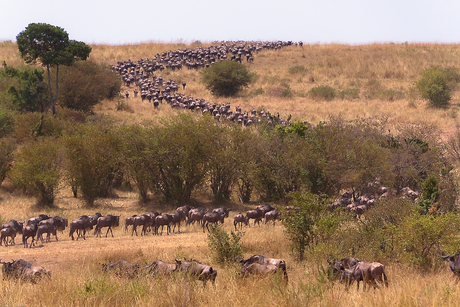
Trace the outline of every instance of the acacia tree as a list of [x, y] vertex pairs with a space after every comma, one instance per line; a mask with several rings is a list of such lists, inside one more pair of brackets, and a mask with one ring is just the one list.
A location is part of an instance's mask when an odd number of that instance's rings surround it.
[[[16, 38], [18, 47], [22, 57], [26, 63], [39, 63], [47, 69], [48, 85], [50, 104], [52, 108], [53, 115], [56, 114], [55, 104], [59, 90], [58, 81], [60, 65], [70, 66], [77, 60], [86, 60], [91, 52], [91, 47], [82, 42], [69, 40], [68, 34], [63, 28], [43, 23], [31, 23], [25, 30], [18, 34]], [[56, 68], [56, 79], [55, 92], [53, 97], [51, 85], [50, 70], [51, 66]]]

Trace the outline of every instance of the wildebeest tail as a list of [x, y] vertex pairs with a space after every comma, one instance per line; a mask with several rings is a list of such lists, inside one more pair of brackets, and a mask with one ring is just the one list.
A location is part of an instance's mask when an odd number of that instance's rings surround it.
[[388, 287], [388, 280], [386, 275], [384, 271], [382, 274], [383, 274], [384, 285], [387, 287]]

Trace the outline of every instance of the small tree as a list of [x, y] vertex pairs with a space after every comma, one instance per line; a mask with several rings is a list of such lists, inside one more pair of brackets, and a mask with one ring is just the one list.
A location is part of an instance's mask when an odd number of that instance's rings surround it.
[[[30, 23], [26, 29], [17, 35], [17, 45], [23, 59], [28, 63], [36, 63], [38, 62], [46, 68], [48, 77], [48, 85], [50, 104], [52, 108], [53, 115], [56, 114], [55, 104], [59, 90], [58, 82], [59, 78], [59, 65], [71, 66], [77, 60], [86, 60], [91, 52], [91, 47], [82, 42], [69, 40], [68, 33], [62, 28], [43, 23]], [[56, 78], [55, 95], [53, 96], [51, 87], [50, 70], [51, 66], [56, 68]]]
[[451, 87], [449, 87], [449, 80], [448, 76], [443, 68], [439, 66], [435, 66], [424, 71], [419, 81], [416, 82], [416, 87], [419, 92], [422, 99], [429, 101], [430, 104], [437, 107], [445, 106], [450, 102], [451, 98]]
[[226, 60], [212, 65], [203, 71], [202, 76], [202, 82], [206, 85], [206, 89], [210, 90], [213, 95], [229, 97], [236, 94], [245, 87], [247, 87], [253, 78], [247, 67], [243, 64], [230, 60]]
[[234, 261], [236, 257], [242, 257], [243, 255], [241, 247], [241, 239], [244, 233], [239, 231], [235, 232], [231, 231], [230, 235], [224, 230], [222, 226], [216, 225], [210, 225], [210, 231], [207, 237], [207, 242], [212, 254], [214, 255], [216, 262], [221, 263], [229, 263]]
[[39, 205], [44, 206], [53, 206], [55, 196], [61, 177], [60, 167], [62, 154], [59, 146], [55, 140], [51, 138], [47, 138], [30, 143], [23, 146], [15, 158], [16, 160], [13, 168], [11, 172], [11, 176], [15, 184], [23, 188], [28, 193], [36, 197]]

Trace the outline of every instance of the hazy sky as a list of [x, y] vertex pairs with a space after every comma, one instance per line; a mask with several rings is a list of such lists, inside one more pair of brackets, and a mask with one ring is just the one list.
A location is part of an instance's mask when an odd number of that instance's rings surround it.
[[0, 41], [9, 40], [15, 41], [16, 35], [25, 29], [29, 23], [47, 23], [64, 28], [69, 34], [70, 39], [91, 43], [126, 44], [152, 41], [171, 42], [183, 41], [187, 43], [197, 40], [205, 42], [219, 40], [282, 40], [303, 41], [307, 43], [330, 43], [363, 44], [378, 42], [419, 42], [460, 43], [460, 0], [276, 0], [229, 0], [225, 1], [213, 0], [148, 0], [144, 1], [134, 0], [0, 0]]

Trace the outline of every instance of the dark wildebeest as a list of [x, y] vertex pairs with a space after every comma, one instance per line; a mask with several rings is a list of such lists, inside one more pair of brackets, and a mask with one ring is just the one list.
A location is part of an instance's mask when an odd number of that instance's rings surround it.
[[154, 276], [158, 275], [159, 274], [165, 275], [169, 275], [177, 270], [177, 264], [174, 264], [166, 263], [161, 260], [158, 260], [154, 261], [145, 267], [148, 273]]
[[41, 266], [32, 264], [22, 259], [18, 259], [20, 260], [9, 262], [0, 262], [3, 265], [2, 270], [3, 275], [3, 279], [11, 278], [16, 279], [20, 279], [25, 281], [29, 281], [35, 283], [44, 276], [49, 277], [51, 276], [50, 271], [45, 269]]
[[33, 244], [35, 247], [35, 243], [34, 243], [37, 230], [38, 226], [36, 222], [35, 224], [34, 222], [30, 224], [25, 226], [23, 229], [23, 234], [22, 239], [25, 249], [27, 246], [27, 241], [29, 237], [32, 237], [32, 241], [30, 244], [29, 248], [31, 248]]
[[442, 259], [449, 262], [449, 266], [453, 274], [456, 278], [455, 280], [455, 284], [457, 284], [460, 279], [460, 254], [452, 254], [454, 255], [442, 256], [441, 257]]
[[[283, 271], [283, 278], [288, 279], [287, 273], [286, 264], [285, 260], [272, 258], [268, 258], [261, 255], [254, 255], [250, 257], [251, 258], [241, 260], [240, 263], [241, 263], [243, 268], [255, 263], [263, 265], [272, 265]], [[255, 270], [257, 266], [255, 266], [254, 269]]]
[[13, 228], [9, 226], [5, 228], [3, 228], [1, 229], [0, 234], [0, 246], [1, 246], [3, 242], [6, 248], [8, 245], [8, 239], [6, 238], [10, 237], [11, 239], [10, 243], [12, 244], [16, 244], [14, 242], [15, 235], [16, 237], [16, 230]]
[[280, 214], [280, 212], [276, 209], [270, 211], [266, 213], [265, 214], [265, 224], [267, 224], [267, 222], [271, 220], [273, 221], [273, 224], [275, 227], [275, 223], [278, 218], [279, 220]]
[[138, 216], [137, 215], [133, 215], [133, 216], [125, 218], [125, 226], [124, 231], [127, 232], [128, 230], [128, 226], [133, 225], [134, 225], [134, 218]]
[[108, 236], [108, 232], [110, 231], [113, 238], [113, 234], [112, 227], [116, 227], [119, 226], [119, 220], [120, 216], [116, 216], [108, 214], [107, 216], [98, 218], [94, 234], [95, 234], [97, 238], [98, 236], [101, 237], [101, 229], [104, 227], [108, 227], [106, 234], [106, 238]]
[[229, 213], [231, 210], [230, 208], [222, 207], [214, 209], [213, 208], [212, 212], [217, 213], [218, 213], [225, 216], [225, 218], [228, 218], [229, 214]]
[[113, 262], [105, 263], [102, 265], [102, 269], [104, 272], [113, 271], [116, 276], [123, 277], [127, 277], [131, 279], [137, 276], [140, 268], [140, 265], [137, 263], [131, 263], [125, 260], [120, 260]]
[[345, 257], [338, 261], [335, 261], [327, 260], [328, 264], [329, 264], [332, 271], [332, 275], [334, 278], [338, 277], [343, 273], [344, 269], [352, 269], [359, 261], [359, 260], [353, 257]]
[[[23, 226], [24, 223], [22, 222], [18, 222], [15, 220], [11, 220], [7, 223], [3, 224], [0, 228], [1, 229], [7, 228], [10, 227], [14, 229], [17, 235], [18, 234], [22, 234]], [[12, 237], [12, 241], [10, 241], [10, 244], [15, 244], [14, 239], [14, 237]]]
[[56, 229], [52, 224], [44, 223], [46, 224], [39, 225], [37, 229], [36, 238], [37, 236], [37, 241], [40, 239], [43, 244], [44, 240], [42, 235], [45, 233], [47, 234], [46, 242], [51, 242], [50, 235], [51, 234], [52, 234], [55, 236], [57, 242], [58, 241], [56, 233]]
[[171, 219], [170, 215], [166, 214], [164, 214], [155, 217], [155, 235], [158, 235], [158, 230], [161, 225], [161, 234], [160, 232], [161, 236], [163, 231], [164, 226], [167, 226], [167, 234], [168, 236], [171, 230], [170, 226], [171, 220]]
[[192, 208], [188, 213], [188, 218], [186, 224], [188, 225], [192, 223], [193, 224], [196, 222], [202, 224], [203, 220], [203, 216], [205, 215], [207, 211], [203, 208]]
[[260, 227], [260, 222], [264, 216], [264, 212], [261, 210], [257, 208], [256, 209], [247, 211], [246, 214], [246, 218], [248, 219], [248, 223], [249, 223], [250, 219], [254, 219], [254, 227], [257, 221]]
[[240, 229], [242, 229], [244, 223], [247, 226], [249, 222], [247, 218], [240, 212], [240, 213], [234, 216], [234, 222], [235, 232], [237, 229], [237, 225], [240, 224]]
[[152, 216], [148, 214], [141, 214], [143, 215], [134, 217], [133, 222], [132, 235], [132, 237], [135, 231], [137, 237], [138, 233], [137, 232], [137, 227], [142, 225], [143, 227], [141, 232], [141, 236], [144, 235], [146, 235], [148, 227], [150, 227], [154, 225], [154, 216]]
[[69, 236], [73, 238], [71, 239], [74, 240], [73, 232], [77, 231], [77, 241], [79, 237], [81, 237], [85, 240], [86, 231], [89, 230], [93, 229], [93, 225], [92, 221], [89, 216], [83, 215], [73, 220], [70, 225], [70, 231]]
[[261, 210], [264, 214], [268, 212], [277, 209], [271, 205], [267, 203], [266, 204], [260, 205], [255, 208]]
[[203, 228], [203, 232], [205, 232], [205, 226], [209, 233], [209, 226], [207, 225], [212, 224], [217, 225], [218, 222], [221, 222], [222, 225], [224, 222], [225, 215], [219, 213], [213, 212], [209, 213], [206, 213], [203, 217], [203, 222], [202, 226]]
[[[58, 241], [57, 235], [55, 232], [59, 230], [59, 231], [63, 232], [67, 226], [68, 226], [68, 222], [67, 218], [59, 217], [60, 216], [56, 216], [45, 220], [40, 221], [38, 224], [38, 226], [42, 226], [43, 225], [48, 224], [54, 227], [55, 229], [54, 234], [56, 238], [56, 241]], [[51, 229], [49, 233], [48, 231], [48, 237], [49, 239], [49, 234], [51, 231]], [[37, 241], [39, 236], [37, 234]]]
[[187, 275], [193, 278], [197, 278], [202, 281], [204, 286], [209, 279], [214, 286], [217, 273], [217, 271], [210, 266], [202, 264], [196, 261], [192, 260], [187, 261], [186, 259], [180, 261], [176, 258], [175, 260], [177, 264], [177, 270], [181, 272], [186, 272]]
[[174, 213], [170, 214], [169, 214], [171, 222], [169, 223], [173, 224], [173, 228], [172, 232], [174, 233], [177, 224], [178, 226], [178, 233], [180, 233], [180, 224], [183, 219], [184, 221], [186, 216], [185, 213], [181, 210], [177, 209]]
[[345, 287], [347, 291], [349, 286], [353, 281], [357, 281], [357, 288], [359, 291], [359, 282], [362, 281], [364, 282], [363, 290], [366, 290], [366, 284], [373, 284], [374, 288], [378, 287], [377, 282], [383, 283], [388, 288], [388, 282], [387, 277], [384, 271], [385, 268], [383, 264], [376, 262], [368, 263], [370, 262], [360, 261], [353, 268], [349, 269], [344, 269], [342, 274], [341, 281], [345, 281], [346, 284]]

